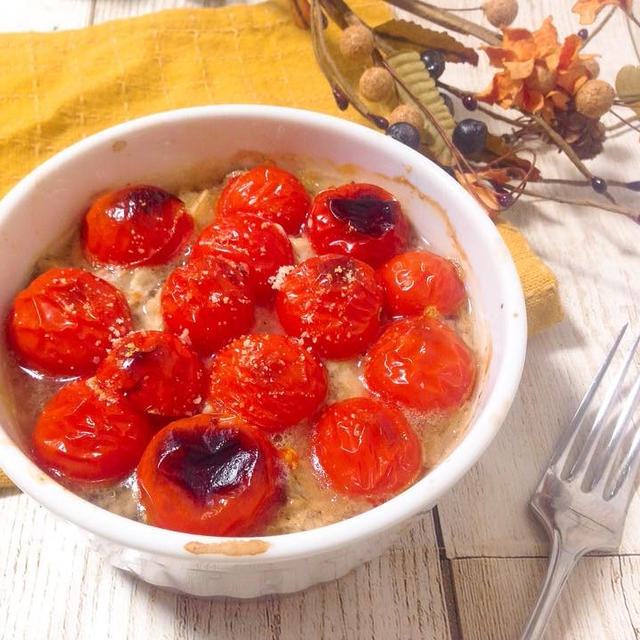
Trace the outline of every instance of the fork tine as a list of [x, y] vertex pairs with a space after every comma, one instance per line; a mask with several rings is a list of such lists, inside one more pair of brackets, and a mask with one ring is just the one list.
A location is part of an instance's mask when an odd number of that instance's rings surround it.
[[[607, 458], [601, 455], [594, 459], [594, 454], [598, 445], [602, 428], [605, 424], [611, 410], [621, 391], [623, 383], [640, 341], [640, 334], [636, 339], [623, 364], [615, 380], [607, 389], [604, 400], [598, 412], [582, 449], [569, 472], [568, 477], [574, 477], [580, 470], [593, 464], [596, 472], [600, 472], [603, 465], [602, 461], [606, 462]], [[617, 437], [618, 423], [621, 429], [625, 424], [618, 421], [609, 439], [606, 452], [608, 455], [611, 443]], [[598, 477], [594, 475], [594, 482]]]
[[554, 468], [560, 476], [564, 467], [587, 410], [605, 374], [622, 339], [629, 324], [625, 324], [622, 328], [619, 333], [597, 373], [590, 387], [585, 394], [572, 419], [567, 427], [558, 443], [548, 466]]
[[[634, 412], [640, 402], [640, 374], [624, 404], [616, 425], [618, 431], [618, 424], [622, 424], [621, 431], [626, 435], [635, 428], [636, 430], [631, 444], [619, 468], [618, 476], [608, 496], [603, 496], [607, 499], [617, 497], [624, 501], [626, 507], [633, 494], [634, 482], [640, 463], [640, 428], [634, 425]], [[609, 459], [606, 470], [602, 475], [603, 495], [607, 480], [612, 473], [612, 469], [619, 451], [619, 445]], [[624, 442], [624, 435], [619, 441]]]
[[[625, 402], [617, 419], [613, 430], [610, 434], [605, 447], [595, 459], [590, 461], [589, 465], [593, 472], [591, 483], [591, 488], [605, 485], [619, 451], [622, 442], [628, 433], [627, 424], [626, 408], [635, 392], [636, 381]], [[638, 335], [623, 368], [623, 372], [627, 370], [633, 359], [636, 350], [640, 341], [640, 335]]]

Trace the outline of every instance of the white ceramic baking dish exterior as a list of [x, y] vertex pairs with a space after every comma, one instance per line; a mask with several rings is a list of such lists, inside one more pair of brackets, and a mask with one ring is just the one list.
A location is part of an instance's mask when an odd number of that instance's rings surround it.
[[[81, 528], [110, 563], [153, 584], [200, 596], [227, 596], [244, 598], [301, 590], [313, 584], [338, 578], [386, 549], [410, 525], [415, 515], [428, 509], [468, 471], [496, 435], [510, 407], [520, 380], [526, 346], [526, 319], [522, 290], [511, 257], [490, 219], [469, 194], [445, 172], [418, 153], [372, 129], [316, 113], [278, 107], [247, 105], [190, 108], [148, 116], [114, 127], [87, 138], [51, 158], [20, 182], [0, 203], [0, 317], [5, 318], [15, 293], [25, 285], [37, 257], [65, 230], [80, 219], [92, 197], [103, 190], [156, 177], [156, 182], [172, 181], [197, 167], [220, 165], [237, 152], [250, 150], [270, 155], [295, 154], [358, 167], [390, 178], [377, 181], [399, 196], [413, 225], [443, 255], [460, 255], [465, 266], [472, 305], [488, 336], [488, 365], [480, 380], [479, 401], [469, 430], [450, 455], [415, 485], [383, 504], [353, 518], [313, 530], [270, 537], [234, 539], [205, 537], [155, 528], [111, 513], [78, 497], [41, 472], [25, 453], [28, 447], [27, 435], [19, 433], [14, 418], [16, 410], [6, 393], [0, 393], [0, 464], [12, 480], [27, 494], [55, 514]], [[0, 345], [0, 363], [5, 361], [6, 345]]]

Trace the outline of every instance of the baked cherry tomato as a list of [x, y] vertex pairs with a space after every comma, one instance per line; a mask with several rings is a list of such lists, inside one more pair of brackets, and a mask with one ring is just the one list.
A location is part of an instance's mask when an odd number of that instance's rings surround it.
[[456, 315], [466, 297], [464, 285], [453, 264], [448, 260], [428, 251], [410, 251], [396, 256], [379, 268], [378, 274], [384, 290], [386, 307], [391, 316], [409, 316], [422, 314], [426, 308], [432, 306], [443, 316]]
[[361, 496], [377, 502], [387, 499], [413, 482], [421, 469], [421, 445], [415, 433], [400, 411], [368, 397], [359, 397], [343, 400], [327, 408], [316, 425], [312, 437], [312, 449], [313, 455], [330, 484], [336, 491], [352, 496]]
[[205, 391], [205, 376], [203, 367], [194, 351], [173, 334], [160, 331], [137, 331], [117, 341], [96, 372], [96, 379], [103, 388], [123, 396], [136, 410], [157, 416], [172, 417], [190, 416], [197, 412], [202, 402]]
[[367, 354], [364, 365], [365, 381], [371, 390], [386, 399], [400, 403], [404, 406], [424, 411], [447, 410], [458, 408], [469, 398], [474, 384], [476, 368], [473, 354], [456, 332], [434, 318], [422, 316], [397, 321], [390, 325], [373, 345]]
[[237, 339], [217, 353], [211, 368], [211, 386], [210, 399], [213, 405], [220, 405], [226, 409], [241, 416], [249, 422], [269, 431], [280, 431], [310, 417], [324, 400], [327, 390], [326, 372], [316, 357], [295, 340], [284, 335], [252, 334]]
[[194, 349], [201, 354], [206, 355], [211, 354], [232, 339], [246, 332], [251, 328], [254, 318], [254, 306], [253, 291], [250, 285], [246, 265], [236, 263], [216, 255], [201, 255], [171, 272], [162, 288], [161, 299], [162, 315], [167, 328], [176, 335], [181, 336], [186, 332]]
[[61, 388], [45, 406], [36, 424], [32, 440], [35, 457], [42, 466], [64, 480], [75, 482], [88, 482], [106, 484], [115, 483], [125, 478], [134, 470], [153, 433], [152, 428], [145, 416], [137, 412], [125, 401], [109, 394], [83, 379], [75, 381]]
[[76, 268], [48, 269], [15, 297], [9, 316], [9, 334], [10, 342], [25, 366], [54, 375], [84, 375], [93, 373], [115, 339], [128, 333], [132, 327], [131, 314], [124, 295], [112, 285], [88, 272]]
[[138, 483], [141, 501], [145, 509], [148, 522], [155, 526], [202, 535], [239, 536], [261, 533], [284, 499], [284, 469], [277, 450], [257, 429], [239, 422], [225, 424], [212, 415], [201, 414], [170, 423], [156, 434], [145, 451], [138, 467]]
[[325, 255], [308, 258], [286, 276], [276, 297], [276, 308], [280, 321], [286, 332], [302, 339], [323, 357], [343, 359], [354, 356], [364, 351], [377, 335], [382, 304], [382, 293], [372, 268], [365, 263], [350, 257], [335, 255]]
[[226, 217], [203, 230], [194, 249], [195, 256], [205, 253], [219, 254], [231, 260], [246, 263], [250, 268], [250, 273], [257, 299], [262, 302], [267, 302], [273, 299], [274, 290], [272, 289], [271, 282], [281, 266], [294, 264], [293, 248], [286, 234], [280, 225], [262, 219], [252, 214], [234, 214]]
[[307, 222], [306, 232], [317, 254], [336, 253], [351, 256], [376, 267], [404, 249], [408, 241], [409, 228], [400, 205], [393, 195], [380, 187], [364, 183], [350, 183], [335, 188], [331, 188], [321, 192], [314, 198]]
[[238, 213], [252, 213], [264, 219], [280, 224], [288, 234], [298, 234], [308, 212], [310, 205], [310, 198], [302, 184], [293, 174], [273, 166], [258, 166], [230, 179], [221, 192], [217, 205], [217, 211], [222, 216]]
[[194, 223], [181, 200], [160, 188], [147, 185], [134, 185], [102, 195], [94, 202], [85, 215], [82, 228], [82, 236], [85, 253], [94, 264], [110, 264], [131, 267], [162, 264], [168, 262], [185, 244], [193, 230]]

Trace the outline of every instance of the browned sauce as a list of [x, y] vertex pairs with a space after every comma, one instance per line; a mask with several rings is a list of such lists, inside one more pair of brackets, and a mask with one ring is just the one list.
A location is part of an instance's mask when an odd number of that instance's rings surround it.
[[[365, 511], [375, 505], [364, 499], [348, 498], [331, 490], [314, 467], [310, 455], [308, 436], [311, 425], [305, 422], [272, 437], [275, 445], [292, 447], [298, 454], [298, 466], [290, 471], [287, 486], [287, 500], [264, 534], [285, 533], [306, 530], [339, 521]], [[176, 265], [185, 261], [187, 254], [181, 255], [170, 264], [156, 267], [94, 269], [84, 260], [77, 231], [60, 242], [58, 247], [39, 260], [34, 268], [33, 277], [52, 267], [73, 266], [91, 271], [117, 286], [126, 296], [133, 313], [135, 329], [163, 329], [158, 296], [164, 279]], [[425, 415], [412, 411], [404, 412], [420, 438], [423, 450], [424, 473], [428, 473], [454, 446], [467, 429], [477, 390], [472, 399], [452, 415]], [[9, 362], [9, 390], [17, 406], [21, 407], [20, 426], [24, 433], [30, 433], [44, 404], [66, 381], [49, 379], [23, 369], [14, 362]], [[101, 507], [129, 518], [145, 521], [144, 513], [137, 499], [135, 474], [114, 488], [78, 493]], [[325, 361], [329, 380], [329, 389], [326, 404], [347, 398], [366, 394], [360, 375], [359, 362], [353, 361]], [[202, 190], [179, 191], [175, 194], [182, 199], [195, 219], [198, 230], [211, 223], [213, 206], [221, 185], [217, 184]], [[466, 308], [451, 324], [478, 355], [478, 373], [482, 372], [482, 358], [471, 308]], [[347, 181], [354, 176], [306, 171], [295, 171], [311, 195], [324, 188]], [[283, 333], [275, 314], [257, 307], [254, 332]], [[291, 237], [298, 262], [313, 254], [308, 242], [302, 237]], [[410, 248], [428, 247], [428, 242], [414, 236]]]

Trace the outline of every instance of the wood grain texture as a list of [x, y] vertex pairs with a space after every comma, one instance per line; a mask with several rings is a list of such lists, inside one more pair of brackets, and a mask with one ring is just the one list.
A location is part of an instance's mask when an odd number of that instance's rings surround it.
[[[521, 558], [499, 559], [471, 558], [451, 561], [462, 633], [465, 640], [514, 640], [518, 637], [534, 604], [546, 570], [547, 558]], [[587, 557], [580, 562], [570, 577], [552, 618], [546, 636], [547, 640], [635, 640], [638, 618], [633, 619], [625, 605], [625, 600], [634, 599], [637, 609], [637, 577], [634, 585], [629, 584], [635, 567], [637, 573], [637, 562], [623, 574], [619, 557]]]
[[[531, 339], [521, 389], [509, 417], [496, 441], [478, 465], [441, 503], [438, 513], [455, 588], [459, 629], [464, 640], [508, 640], [516, 638], [533, 603], [546, 568], [547, 541], [526, 506], [561, 429], [567, 423], [615, 331], [627, 320], [640, 330], [639, 226], [614, 214], [550, 203], [521, 203], [509, 218], [523, 230], [533, 247], [557, 274], [567, 316], [563, 324]], [[59, 522], [26, 497], [6, 489], [0, 492], [0, 636], [17, 640], [37, 638], [93, 640], [148, 637], [177, 640], [208, 638], [373, 638], [377, 639], [450, 638], [445, 592], [431, 515], [424, 516], [392, 551], [341, 580], [297, 594], [247, 602], [199, 600], [160, 591], [112, 569], [86, 548], [78, 531]], [[608, 639], [624, 640], [640, 637], [640, 559], [633, 556], [585, 558], [573, 574], [547, 635], [549, 640]], [[0, 30], [67, 28], [179, 6], [215, 6], [219, 3], [190, 0], [25, 0], [0, 3]], [[602, 78], [611, 80], [620, 65], [634, 60], [624, 24], [618, 15], [589, 46], [589, 52], [601, 52]], [[605, 156], [589, 164], [604, 177], [639, 179], [637, 133], [618, 137]], [[562, 37], [580, 28], [567, 3], [521, 0], [517, 26], [537, 25], [550, 13]], [[472, 72], [467, 66], [449, 65], [443, 79], [475, 89], [483, 88], [491, 74], [485, 65]], [[627, 553], [640, 553], [640, 500], [635, 499], [629, 515], [622, 550]], [[544, 176], [573, 175], [562, 158], [553, 153], [541, 158]], [[459, 0], [440, 4], [477, 5], [477, 0]], [[637, 204], [638, 195], [625, 194], [621, 200]], [[470, 115], [457, 107], [458, 117]]]
[[21, 0], [14, 2], [5, 0], [0, 3], [0, 31], [6, 32], [13, 31], [45, 31], [80, 28], [86, 26], [89, 22], [94, 2], [90, 0]]
[[79, 530], [55, 518], [24, 495], [4, 492], [0, 494], [0, 595], [0, 638], [13, 640], [43, 638], [62, 640], [121, 640], [125, 638], [154, 638], [171, 640], [234, 639], [314, 640], [324, 638], [351, 640], [358, 638], [449, 639], [448, 625], [441, 583], [438, 553], [431, 514], [422, 516], [398, 545], [389, 552], [338, 581], [315, 587], [302, 593], [247, 601], [198, 599], [175, 594], [152, 587], [110, 567], [87, 547]]

